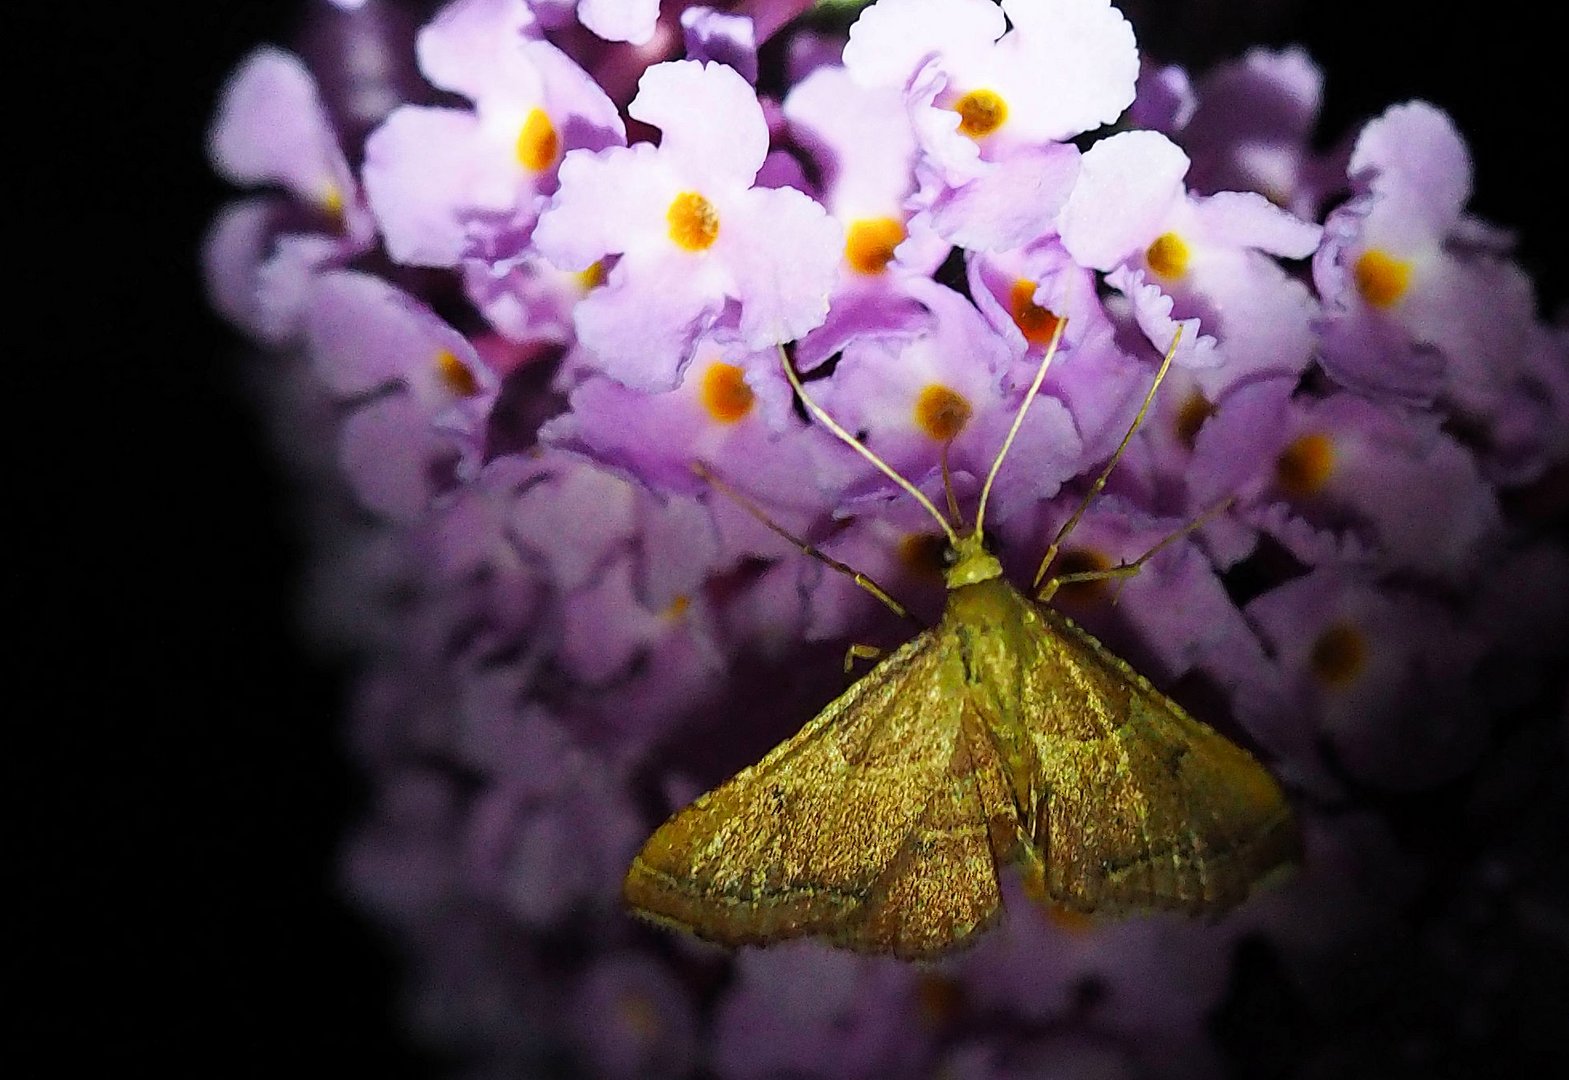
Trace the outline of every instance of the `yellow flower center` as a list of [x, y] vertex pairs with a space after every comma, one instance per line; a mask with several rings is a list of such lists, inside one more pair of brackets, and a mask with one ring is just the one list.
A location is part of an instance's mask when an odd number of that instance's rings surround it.
[[918, 397], [914, 410], [916, 424], [932, 438], [940, 442], [949, 442], [960, 433], [972, 414], [972, 406], [963, 396], [941, 384], [933, 384], [926, 387]]
[[662, 614], [667, 619], [672, 621], [680, 618], [689, 609], [691, 601], [689, 596], [681, 594], [673, 598]]
[[902, 223], [892, 218], [858, 219], [850, 224], [846, 235], [845, 256], [851, 268], [858, 273], [869, 276], [881, 274], [894, 255], [895, 248], [906, 238], [906, 232]]
[[[1109, 557], [1098, 550], [1087, 548], [1069, 548], [1061, 551], [1049, 568], [1050, 577], [1058, 578], [1081, 573], [1102, 572], [1111, 568], [1113, 563]], [[1107, 587], [1107, 578], [1087, 581], [1071, 582], [1060, 587], [1056, 596], [1070, 605], [1085, 605], [1101, 599]]]
[[1029, 343], [1041, 345], [1049, 343], [1060, 320], [1054, 312], [1037, 304], [1033, 299], [1039, 283], [1021, 278], [1014, 282], [1010, 291], [1010, 308], [1012, 318]]
[[524, 168], [534, 172], [544, 171], [556, 163], [560, 152], [560, 138], [548, 115], [541, 108], [534, 108], [527, 116], [517, 138], [516, 149], [517, 159]]
[[596, 261], [584, 270], [579, 272], [575, 275], [580, 288], [586, 292], [604, 283], [606, 273], [602, 261]]
[[1179, 278], [1186, 272], [1190, 259], [1190, 250], [1180, 236], [1172, 232], [1167, 232], [1156, 238], [1148, 247], [1146, 253], [1146, 261], [1152, 272], [1161, 277], [1170, 279]]
[[437, 374], [443, 386], [456, 397], [469, 397], [479, 392], [479, 384], [472, 370], [450, 351], [444, 350], [437, 355], [435, 363]]
[[901, 538], [898, 547], [898, 556], [901, 563], [914, 577], [939, 582], [944, 578], [943, 556], [947, 546], [946, 538], [942, 534], [932, 533], [910, 533]]
[[1175, 434], [1179, 442], [1190, 451], [1193, 449], [1197, 435], [1204, 422], [1215, 412], [1215, 406], [1196, 388], [1188, 396], [1179, 408], [1174, 422]]
[[659, 1032], [660, 1027], [658, 1012], [647, 996], [641, 993], [629, 992], [621, 996], [617, 1002], [617, 1011], [622, 1024], [637, 1036], [645, 1040], [653, 1039]]
[[1006, 103], [996, 92], [986, 89], [969, 91], [951, 106], [960, 116], [959, 132], [973, 139], [979, 139], [994, 133], [1007, 120], [1008, 108]]
[[745, 383], [743, 371], [740, 367], [723, 362], [713, 362], [704, 372], [700, 389], [700, 398], [705, 408], [713, 419], [722, 424], [733, 424], [747, 415], [754, 405], [755, 395], [752, 389]]
[[1276, 482], [1279, 488], [1289, 496], [1300, 498], [1317, 494], [1328, 482], [1335, 466], [1335, 452], [1333, 443], [1328, 435], [1318, 432], [1311, 432], [1298, 437], [1282, 451], [1276, 462]]
[[713, 244], [718, 236], [720, 225], [716, 209], [706, 198], [695, 192], [684, 192], [677, 195], [668, 208], [667, 219], [670, 238], [680, 247], [691, 252], [706, 250]]
[[341, 218], [345, 205], [344, 193], [336, 183], [329, 183], [320, 196], [320, 207], [328, 215], [334, 218]]
[[957, 1017], [964, 1004], [964, 997], [962, 989], [956, 980], [936, 973], [923, 973], [916, 983], [917, 997], [923, 1016], [933, 1028], [942, 1028]]
[[1409, 286], [1412, 269], [1410, 262], [1397, 259], [1378, 249], [1370, 249], [1362, 254], [1355, 263], [1353, 274], [1358, 292], [1369, 305], [1380, 309], [1390, 307], [1401, 299]]
[[1367, 659], [1367, 644], [1364, 635], [1350, 622], [1339, 622], [1328, 627], [1316, 639], [1310, 653], [1311, 668], [1319, 680], [1331, 688], [1340, 689], [1354, 682], [1365, 668]]

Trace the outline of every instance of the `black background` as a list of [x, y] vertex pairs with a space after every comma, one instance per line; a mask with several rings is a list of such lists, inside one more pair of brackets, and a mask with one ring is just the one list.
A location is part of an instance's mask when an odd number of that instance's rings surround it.
[[[11, 204], [12, 270], [21, 291], [12, 319], [12, 435], [11, 602], [19, 638], [10, 701], [10, 820], [23, 858], [7, 869], [30, 911], [13, 925], [15, 955], [44, 952], [7, 982], [23, 988], [22, 1028], [64, 1073], [72, 1057], [92, 1053], [173, 1075], [272, 1076], [303, 1066], [391, 1078], [433, 1075], [433, 1066], [400, 1036], [396, 966], [388, 947], [335, 897], [332, 860], [363, 793], [340, 754], [342, 676], [305, 656], [294, 628], [303, 566], [284, 475], [271, 459], [235, 374], [239, 338], [206, 311], [193, 259], [204, 224], [227, 194], [203, 163], [202, 137], [221, 78], [258, 41], [285, 42], [302, 4], [114, 4], [15, 14], [10, 53], [25, 90], [12, 98], [11, 175], [22, 172], [23, 194]], [[1522, 231], [1524, 262], [1539, 278], [1548, 311], [1567, 294], [1562, 42], [1524, 0], [1452, 6], [1338, 2], [1300, 5], [1261, 41], [1303, 41], [1328, 70], [1327, 136], [1393, 102], [1420, 95], [1450, 109], [1471, 142], [1478, 168], [1477, 212]], [[1258, 3], [1216, 33], [1176, 14], [1182, 4], [1152, 4], [1161, 32], [1188, 36], [1195, 51], [1162, 50], [1177, 62], [1225, 55], [1249, 41]]]

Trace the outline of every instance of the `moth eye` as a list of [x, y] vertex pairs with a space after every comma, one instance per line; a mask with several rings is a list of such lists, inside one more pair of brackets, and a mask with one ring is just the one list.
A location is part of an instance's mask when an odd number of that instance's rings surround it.
[[959, 556], [957, 550], [950, 545], [945, 545], [941, 551], [940, 560], [944, 567], [952, 567], [957, 563]]

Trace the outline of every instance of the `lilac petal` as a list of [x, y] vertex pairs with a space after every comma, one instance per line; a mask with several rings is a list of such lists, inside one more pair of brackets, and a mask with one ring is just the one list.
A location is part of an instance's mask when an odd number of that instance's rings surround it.
[[1198, 103], [1186, 70], [1176, 65], [1158, 67], [1147, 59], [1143, 62], [1135, 91], [1135, 99], [1129, 110], [1127, 122], [1132, 128], [1156, 130], [1171, 136], [1184, 130], [1196, 111]]
[[1195, 217], [1205, 233], [1205, 240], [1221, 244], [1253, 248], [1286, 258], [1301, 259], [1312, 255], [1318, 249], [1323, 229], [1277, 207], [1262, 195], [1252, 192], [1222, 192], [1195, 200]]
[[444, 471], [449, 472], [459, 454], [449, 441], [429, 426], [422, 408], [407, 394], [391, 394], [375, 400], [352, 413], [343, 423], [340, 448], [340, 464], [356, 495], [366, 507], [400, 521], [410, 521], [422, 513], [436, 494], [446, 486], [440, 478]]
[[640, 78], [638, 95], [627, 108], [630, 116], [661, 129], [660, 155], [683, 175], [695, 182], [721, 186], [750, 185], [765, 159], [770, 144], [767, 124], [753, 87], [734, 70], [721, 64], [677, 61], [653, 65]]
[[843, 54], [844, 63], [856, 80], [868, 86], [885, 86], [904, 89], [922, 65], [934, 55], [948, 50], [966, 54], [986, 49], [1002, 35], [1006, 27], [1004, 12], [989, 0], [883, 0], [865, 8], [851, 28]]
[[707, 7], [691, 7], [683, 11], [680, 17], [688, 59], [701, 62], [714, 61], [732, 67], [751, 84], [757, 80], [757, 41], [752, 19], [745, 15], [730, 14]]
[[576, 677], [590, 683], [603, 683], [625, 672], [635, 656], [664, 626], [661, 617], [643, 607], [637, 599], [632, 580], [632, 565], [626, 561], [617, 561], [592, 585], [574, 594], [565, 606], [565, 623], [560, 658]]
[[679, 252], [633, 265], [624, 260], [613, 269], [605, 285], [590, 292], [573, 310], [576, 334], [598, 368], [631, 388], [648, 391], [665, 391], [676, 386], [696, 340], [715, 317], [723, 298], [708, 275], [694, 271], [692, 261]]
[[1116, 120], [1134, 99], [1139, 63], [1133, 29], [1109, 0], [1004, 0], [1002, 6], [1014, 28], [999, 44], [996, 65], [1010, 68], [1007, 81], [1017, 88], [1013, 94], [1030, 103], [1029, 132], [1033, 139], [1064, 140]]
[[539, 556], [549, 570], [551, 579], [558, 589], [570, 592], [581, 590], [614, 555], [625, 549], [635, 526], [635, 490], [628, 482], [608, 472], [573, 462], [562, 462], [558, 452], [556, 473], [524, 491], [517, 499], [512, 515], [511, 532], [520, 545]]
[[354, 186], [312, 76], [298, 57], [274, 48], [261, 48], [252, 53], [227, 82], [208, 141], [209, 153], [216, 169], [231, 182], [243, 185], [276, 183], [282, 185], [304, 201], [318, 207], [343, 206], [349, 199]]
[[[542, 84], [543, 107], [559, 128], [559, 136], [564, 149], [602, 150], [608, 147], [626, 145], [625, 125], [615, 104], [591, 75], [566, 53], [547, 42], [531, 40], [522, 46], [522, 55], [539, 74]], [[531, 109], [536, 102], [530, 100], [525, 103]]]
[[680, 186], [661, 159], [660, 150], [645, 142], [628, 147], [613, 147], [595, 154], [582, 149], [569, 152], [559, 168], [559, 188], [534, 230], [533, 242], [559, 269], [574, 272], [585, 271], [607, 253], [629, 251], [650, 246], [668, 246], [666, 212]]
[[1276, 203], [1307, 214], [1318, 194], [1310, 182], [1313, 162], [1310, 139], [1322, 103], [1324, 74], [1300, 46], [1277, 51], [1251, 49], [1240, 60], [1218, 65], [1200, 82], [1198, 107], [1182, 138], [1194, 162], [1189, 184], [1198, 191], [1250, 190], [1264, 193]]
[[279, 343], [295, 339], [302, 330], [306, 312], [317, 274], [324, 269], [341, 263], [345, 256], [344, 244], [335, 238], [313, 233], [283, 235], [276, 240], [271, 256], [257, 267], [254, 282], [257, 324], [261, 334], [266, 340]]
[[577, 11], [579, 20], [592, 32], [605, 40], [643, 45], [653, 38], [659, 12], [659, 0], [579, 0]]
[[347, 397], [380, 389], [393, 380], [407, 383], [428, 406], [443, 404], [452, 398], [439, 390], [437, 362], [443, 353], [449, 353], [478, 380], [488, 372], [467, 340], [406, 294], [375, 276], [352, 271], [332, 271], [317, 278], [306, 314], [306, 331], [313, 367], [335, 393]]
[[901, 94], [888, 87], [862, 87], [839, 65], [821, 67], [793, 86], [782, 106], [795, 141], [808, 151], [822, 175], [826, 205], [842, 221], [882, 217], [903, 218], [903, 202], [913, 189], [912, 168], [916, 144]]
[[1217, 351], [1217, 340], [1210, 334], [1202, 333], [1200, 320], [1196, 318], [1177, 319], [1173, 317], [1174, 299], [1157, 285], [1148, 281], [1144, 271], [1122, 266], [1107, 275], [1106, 282], [1129, 298], [1135, 321], [1148, 341], [1163, 354], [1169, 349], [1180, 326], [1182, 337], [1172, 363], [1194, 368], [1215, 367], [1225, 359]]
[[1216, 401], [1234, 384], [1266, 375], [1300, 375], [1312, 362], [1317, 343], [1312, 324], [1320, 310], [1309, 289], [1274, 262], [1251, 250], [1216, 253], [1192, 282], [1205, 309], [1218, 313], [1207, 328], [1214, 330], [1222, 362], [1218, 367], [1193, 370], [1198, 382], [1211, 402]]
[[690, 989], [676, 977], [668, 963], [629, 950], [598, 958], [574, 994], [570, 1013], [577, 1042], [584, 1048], [591, 1075], [609, 1080], [637, 1080], [648, 1077], [672, 1077], [688, 1075], [693, 1069], [699, 1049], [697, 1008]]
[[1078, 181], [1060, 213], [1059, 226], [1064, 246], [1083, 266], [1108, 272], [1152, 241], [1160, 224], [1184, 193], [1182, 179], [1188, 168], [1188, 157], [1165, 136], [1155, 132], [1133, 131], [1113, 135], [1096, 143], [1082, 156]]
[[524, 0], [454, 0], [439, 11], [434, 19], [421, 30], [415, 43], [420, 72], [434, 85], [479, 101], [516, 71], [520, 46], [537, 32], [535, 17]]
[[364, 179], [366, 194], [393, 260], [408, 265], [438, 267], [456, 266], [472, 245], [464, 218], [473, 205], [470, 200], [487, 160], [477, 145], [481, 133], [476, 116], [465, 110], [407, 106], [397, 109], [367, 140]]
[[510, 341], [521, 344], [543, 342], [565, 346], [573, 340], [572, 310], [586, 291], [581, 275], [560, 271], [537, 255], [526, 254], [517, 259], [498, 264], [477, 260], [466, 260], [462, 267], [466, 295], [494, 329]]
[[[1064, 482], [1076, 475], [1081, 466], [1083, 446], [1072, 416], [1061, 401], [1043, 394], [1032, 402], [996, 478], [987, 506], [987, 525], [1003, 526], [1015, 515], [1055, 496]], [[984, 447], [980, 459], [969, 463], [979, 470], [989, 470], [992, 458], [999, 452], [1015, 417], [1011, 410], [997, 410], [983, 416], [977, 426], [976, 446]]]
[[720, 242], [741, 303], [740, 334], [746, 345], [756, 348], [794, 340], [823, 323], [828, 313], [829, 296], [838, 272], [843, 242], [842, 227], [809, 197], [791, 188], [751, 190], [738, 200], [736, 229], [728, 235], [722, 230]]
[[209, 302], [225, 317], [248, 332], [265, 340], [273, 340], [270, 328], [262, 313], [256, 292], [256, 275], [276, 232], [283, 208], [277, 198], [257, 198], [232, 203], [222, 208], [210, 226], [202, 244], [202, 265]]
[[1023, 247], [1055, 232], [1054, 223], [1077, 179], [1080, 155], [1072, 144], [1054, 144], [1012, 154], [978, 177], [940, 197], [932, 212], [933, 229], [947, 240], [970, 251], [1000, 251]]
[[1465, 143], [1448, 115], [1426, 102], [1416, 101], [1391, 108], [1366, 126], [1358, 139], [1347, 170], [1353, 180], [1371, 175], [1373, 190], [1391, 189], [1411, 202], [1410, 211], [1421, 215], [1433, 233], [1445, 233], [1458, 218], [1470, 195], [1472, 166]]
[[667, 611], [674, 605], [691, 600], [707, 582], [720, 558], [719, 537], [712, 515], [704, 504], [690, 498], [670, 497], [662, 502], [646, 494], [639, 502], [639, 518], [642, 600], [653, 611]]

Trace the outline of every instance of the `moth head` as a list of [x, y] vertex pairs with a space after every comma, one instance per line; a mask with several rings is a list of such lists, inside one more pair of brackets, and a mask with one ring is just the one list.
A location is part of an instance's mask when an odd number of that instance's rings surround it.
[[980, 534], [972, 531], [958, 536], [943, 553], [946, 585], [950, 590], [1002, 576], [1002, 570], [999, 562], [987, 549]]

